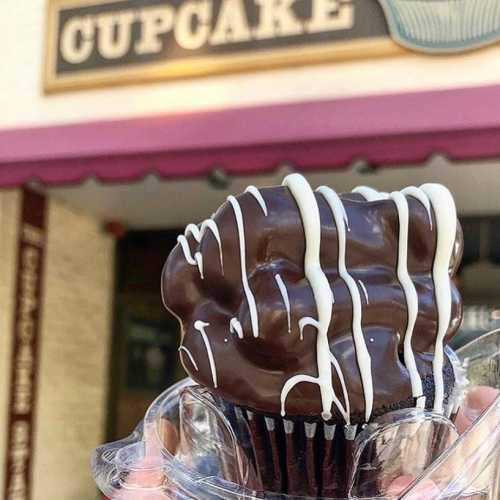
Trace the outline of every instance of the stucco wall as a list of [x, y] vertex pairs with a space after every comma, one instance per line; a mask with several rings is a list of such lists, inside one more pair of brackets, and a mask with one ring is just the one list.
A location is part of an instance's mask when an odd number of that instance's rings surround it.
[[[104, 440], [108, 379], [112, 305], [114, 244], [112, 239], [102, 231], [99, 221], [76, 211], [51, 198], [48, 203], [48, 228], [45, 258], [45, 270], [41, 314], [37, 414], [35, 429], [33, 485], [33, 500], [88, 500], [96, 498], [96, 489], [90, 476], [89, 461], [91, 450]], [[14, 300], [14, 284], [20, 197], [19, 192], [0, 193], [1, 214], [0, 235], [1, 254], [0, 263], [0, 378], [5, 382], [9, 377]], [[3, 485], [8, 385], [0, 382], [0, 489]]]
[[500, 82], [500, 45], [458, 56], [447, 57], [427, 56], [411, 54], [383, 59], [360, 60], [346, 63], [301, 67], [279, 70], [237, 74], [85, 91], [79, 91], [47, 96], [42, 91], [43, 47], [46, 27], [45, 14], [45, 0], [30, 0], [28, 9], [26, 3], [15, 0], [3, 0], [0, 10], [5, 26], [0, 32], [0, 46], [11, 47], [2, 56], [2, 68], [7, 68], [0, 80], [0, 128], [118, 118], [153, 114], [192, 111], [279, 102], [335, 98], [355, 95], [493, 84]]
[[113, 263], [113, 240], [102, 232], [100, 222], [51, 199], [48, 206], [48, 238], [47, 242], [40, 359], [39, 391], [34, 482], [34, 500], [87, 500], [95, 497], [96, 491], [89, 473], [89, 455], [92, 448], [103, 441], [106, 413], [109, 349], [111, 330]]

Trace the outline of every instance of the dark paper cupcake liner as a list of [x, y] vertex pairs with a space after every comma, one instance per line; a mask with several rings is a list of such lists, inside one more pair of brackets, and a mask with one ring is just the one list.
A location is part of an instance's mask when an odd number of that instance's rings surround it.
[[[287, 419], [277, 415], [265, 415], [217, 398], [219, 405], [228, 419], [241, 446], [253, 464], [255, 471], [255, 480], [251, 487], [260, 492], [282, 493], [295, 496], [334, 498], [346, 498], [348, 478], [352, 464], [356, 436], [360, 433], [364, 426], [359, 424], [350, 425], [326, 423], [322, 420], [314, 421], [299, 418]], [[452, 363], [446, 358], [443, 372], [445, 387], [445, 403], [454, 387], [454, 377]], [[435, 391], [432, 375], [423, 379], [424, 390], [427, 400], [427, 408], [432, 409]], [[389, 408], [379, 408], [374, 411], [373, 418], [395, 410], [412, 407], [415, 403], [410, 399], [393, 405]], [[439, 441], [439, 432], [435, 438]]]
[[236, 406], [224, 400], [221, 404], [239, 440], [244, 427], [250, 438], [243, 438], [251, 446], [250, 455], [253, 460], [259, 483], [257, 489], [263, 492], [283, 493], [294, 496], [337, 498], [345, 497], [347, 480], [349, 458], [352, 453], [354, 440], [360, 429], [360, 426], [331, 425], [321, 422], [309, 422], [298, 419], [290, 420], [277, 416], [264, 415]]

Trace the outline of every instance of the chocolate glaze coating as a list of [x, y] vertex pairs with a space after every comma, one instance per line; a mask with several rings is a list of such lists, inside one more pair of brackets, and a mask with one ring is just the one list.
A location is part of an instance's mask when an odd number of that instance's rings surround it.
[[[294, 199], [285, 186], [260, 189], [268, 210], [267, 217], [252, 194], [245, 193], [237, 197], [243, 214], [246, 244], [246, 268], [249, 285], [256, 300], [260, 334], [253, 338], [249, 311], [241, 280], [239, 240], [234, 213], [229, 203], [224, 203], [213, 217], [220, 231], [224, 269], [222, 273], [217, 242], [213, 234], [207, 230], [199, 245], [191, 235], [188, 240], [192, 252], [201, 251], [203, 258], [204, 280], [196, 267], [188, 264], [179, 244], [174, 248], [167, 260], [162, 277], [162, 291], [165, 306], [180, 319], [182, 330], [182, 344], [192, 353], [197, 369], [187, 357], [181, 356], [184, 366], [193, 379], [235, 404], [266, 414], [280, 414], [280, 392], [288, 378], [298, 374], [317, 376], [316, 330], [306, 326], [303, 341], [299, 335], [298, 321], [305, 316], [318, 317], [311, 288], [304, 275], [305, 238], [301, 217]], [[408, 371], [402, 363], [403, 342], [407, 319], [405, 295], [397, 277], [398, 236], [399, 224], [395, 203], [390, 200], [367, 202], [358, 194], [341, 195], [348, 217], [351, 230], [347, 232], [346, 266], [354, 280], [362, 280], [367, 289], [369, 304], [361, 292], [363, 334], [371, 357], [374, 392], [374, 414], [402, 405], [413, 406], [413, 399]], [[436, 225], [434, 220], [431, 229], [425, 207], [417, 200], [408, 195], [409, 215], [408, 270], [418, 293], [419, 311], [412, 338], [412, 343], [418, 370], [427, 388], [432, 377], [432, 357], [437, 331], [437, 313], [432, 275], [433, 260], [436, 248]], [[321, 219], [321, 265], [331, 285], [335, 299], [328, 336], [330, 349], [338, 361], [344, 375], [350, 400], [352, 422], [362, 422], [365, 402], [352, 336], [352, 302], [348, 289], [337, 270], [338, 247], [337, 232], [332, 213], [323, 197], [316, 193]], [[318, 417], [322, 412], [319, 388], [315, 384], [299, 383], [290, 393], [286, 402], [286, 416]], [[462, 311], [460, 295], [452, 280], [452, 317], [446, 337], [448, 341], [459, 327]], [[215, 390], [205, 344], [194, 324], [198, 319], [208, 323], [206, 330], [215, 361], [218, 385]], [[450, 265], [450, 278], [455, 274], [461, 259], [464, 238], [458, 224], [456, 242]], [[285, 282], [291, 305], [291, 333], [287, 327], [287, 314], [275, 277], [278, 272]], [[244, 339], [230, 333], [229, 324], [232, 317], [238, 318], [243, 328]], [[342, 387], [333, 371], [333, 388], [342, 401]], [[343, 421], [334, 406], [334, 420]], [[432, 399], [428, 397], [427, 406], [432, 405]]]

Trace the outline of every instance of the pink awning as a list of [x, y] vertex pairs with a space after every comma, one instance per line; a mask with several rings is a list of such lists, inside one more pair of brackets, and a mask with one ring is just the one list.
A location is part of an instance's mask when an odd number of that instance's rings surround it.
[[104, 182], [137, 180], [152, 172], [163, 178], [186, 178], [204, 176], [216, 167], [222, 167], [231, 175], [269, 172], [286, 162], [301, 171], [339, 168], [350, 164], [353, 160], [362, 159], [376, 165], [399, 165], [425, 162], [432, 154], [441, 153], [453, 160], [468, 160], [500, 157], [500, 86], [471, 88], [363, 97], [336, 100], [274, 105], [186, 114], [162, 115], [116, 121], [104, 121], [34, 128], [0, 130], [0, 186], [16, 186], [35, 179], [48, 185], [75, 183], [94, 177]]

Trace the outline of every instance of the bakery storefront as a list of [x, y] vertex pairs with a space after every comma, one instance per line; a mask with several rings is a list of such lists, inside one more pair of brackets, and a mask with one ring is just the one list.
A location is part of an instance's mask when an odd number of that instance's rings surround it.
[[431, 181], [446, 184], [454, 195], [465, 235], [464, 260], [456, 281], [465, 298], [465, 318], [457, 343], [500, 324], [500, 45], [500, 20], [493, 1], [471, 10], [463, 2], [431, 1], [418, 8], [403, 0], [227, 0], [105, 0], [52, 0], [32, 6], [27, 12], [14, 2], [0, 8], [9, 21], [7, 35], [14, 34], [2, 62], [0, 130], [0, 305], [0, 372], [5, 383], [0, 385], [0, 496], [8, 500], [87, 500], [98, 495], [89, 470], [89, 454], [97, 444], [128, 435], [156, 395], [184, 375], [177, 354], [178, 325], [161, 304], [159, 285], [163, 262], [187, 224], [203, 220], [231, 195], [248, 187], [278, 184], [288, 172], [302, 172], [314, 187], [325, 183], [342, 193], [364, 184], [386, 192]]

